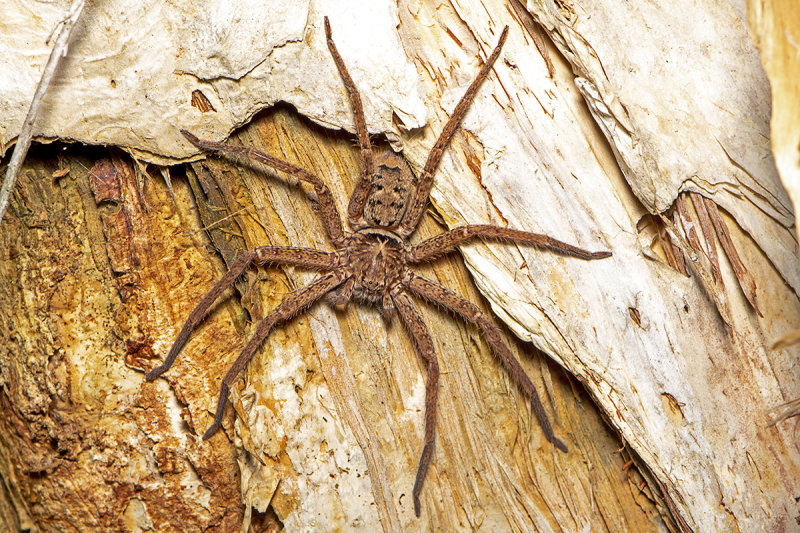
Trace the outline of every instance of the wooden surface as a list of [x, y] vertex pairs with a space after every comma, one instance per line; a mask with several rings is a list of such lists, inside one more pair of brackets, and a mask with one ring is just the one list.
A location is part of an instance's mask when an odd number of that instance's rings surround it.
[[[425, 272], [493, 311], [510, 328], [506, 336], [531, 372], [569, 454], [559, 454], [543, 440], [526, 405], [474, 329], [423, 305], [423, 316], [435, 334], [442, 370], [437, 450], [423, 496], [423, 519], [412, 519], [410, 495], [422, 434], [422, 367], [399, 324], [388, 325], [373, 311], [351, 309], [340, 315], [322, 306], [272, 336], [233, 394], [224, 434], [201, 443], [222, 375], [260, 316], [311, 277], [294, 269], [272, 269], [250, 273], [197, 331], [172, 371], [154, 384], [143, 384], [141, 373], [162, 358], [194, 303], [223, 272], [238, 250], [268, 243], [328, 247], [305, 192], [234, 161], [215, 160], [162, 169], [106, 150], [39, 150], [23, 173], [8, 220], [3, 222], [3, 342], [4, 459], [5, 515], [55, 529], [204, 527], [267, 529], [280, 519], [287, 529], [559, 529], [743, 531], [793, 529], [798, 511], [800, 459], [793, 420], [770, 426], [772, 408], [800, 396], [796, 348], [769, 350], [772, 341], [800, 324], [795, 218], [770, 154], [766, 78], [738, 7], [719, 0], [694, 3], [691, 16], [669, 5], [506, 3], [474, 0], [449, 5], [381, 3], [309, 6], [305, 24], [271, 25], [278, 12], [246, 14], [260, 22], [224, 31], [226, 19], [189, 18], [180, 49], [141, 50], [156, 40], [126, 37], [105, 62], [91, 45], [111, 4], [98, 5], [65, 66], [50, 125], [65, 121], [57, 136], [120, 144], [150, 162], [190, 156], [177, 128], [220, 139], [262, 107], [284, 100], [297, 107], [263, 115], [233, 140], [270, 151], [320, 174], [343, 206], [358, 170], [352, 137], [307, 125], [304, 118], [351, 128], [351, 113], [321, 36], [321, 16], [329, 14], [338, 46], [365, 98], [369, 130], [386, 134], [415, 170], [421, 167], [436, 135], [506, 23], [510, 38], [440, 166], [432, 196], [434, 211], [419, 236], [465, 223], [493, 223], [546, 233], [589, 249], [610, 249], [613, 258], [587, 263], [517, 246], [472, 244], [453, 256]], [[206, 39], [236, 35], [234, 42], [250, 43], [265, 21], [281, 35], [253, 58], [226, 41], [231, 59], [204, 56]], [[514, 337], [530, 340], [575, 376], [569, 379]], [[622, 437], [609, 437], [579, 383]], [[625, 465], [632, 449], [641, 457], [646, 484]], [[235, 66], [259, 64], [233, 76], [211, 69], [229, 60]], [[166, 10], [163, 23], [130, 27], [175, 27], [176, 10]], [[112, 76], [107, 69], [123, 74], [143, 68], [152, 78]], [[158, 71], [135, 65], [137, 56], [161, 64]], [[769, 75], [782, 72], [781, 61], [767, 61]]]
[[761, 53], [761, 59], [770, 82], [772, 105], [770, 128], [772, 149], [781, 179], [795, 206], [795, 213], [797, 217], [797, 207], [800, 202], [800, 130], [797, 126], [800, 121], [800, 82], [795, 74], [800, 68], [800, 54], [798, 54], [798, 37], [800, 33], [800, 7], [792, 0], [748, 0], [747, 5], [749, 26], [755, 43]]
[[[222, 300], [192, 338], [166, 377], [146, 385], [142, 370], [153, 366], [164, 354], [194, 303], [222, 272], [238, 249], [272, 243], [330, 248], [305, 192], [278, 179], [222, 159], [193, 164], [184, 179], [179, 168], [172, 169], [173, 198], [153, 166], [145, 173], [125, 156], [105, 151], [39, 149], [27, 164], [3, 237], [4, 368], [6, 413], [3, 422], [4, 479], [14, 480], [4, 498], [10, 529], [30, 524], [44, 530], [133, 530], [147, 523], [160, 532], [215, 526], [224, 531], [235, 530], [245, 511], [255, 531], [280, 516], [289, 531], [314, 525], [324, 530], [357, 527], [412, 530], [533, 529], [663, 530], [662, 518], [635, 467], [624, 468], [630, 456], [578, 384], [526, 343], [504, 336], [532, 376], [570, 453], [562, 454], [545, 441], [525, 401], [476, 331], [436, 309], [420, 306], [434, 336], [442, 370], [437, 448], [423, 495], [423, 518], [414, 518], [409, 494], [421, 446], [423, 368], [399, 322], [385, 324], [376, 311], [356, 307], [337, 314], [321, 305], [271, 336], [233, 392], [235, 416], [229, 406], [223, 432], [204, 443], [199, 437], [210, 422], [220, 378], [249, 335], [252, 321], [262, 316], [288, 292], [308, 282], [309, 274], [284, 269], [256, 270], [245, 276], [232, 297]], [[332, 134], [283, 109], [260, 118], [236, 140], [271, 150], [320, 174], [331, 185], [341, 209], [357, 172], [351, 137]], [[424, 272], [485, 307], [456, 253]], [[435, 234], [442, 228], [428, 215], [419, 237]], [[70, 172], [55, 180], [51, 174], [64, 167]]]

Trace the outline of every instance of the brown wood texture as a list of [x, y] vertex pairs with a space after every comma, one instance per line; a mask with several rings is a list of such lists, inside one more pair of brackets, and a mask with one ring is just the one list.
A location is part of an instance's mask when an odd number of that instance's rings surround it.
[[[180, 237], [196, 219], [185, 183], [176, 183], [174, 201], [160, 178], [146, 177], [128, 156], [106, 150], [35, 149], [25, 166], [2, 230], [1, 293], [0, 363], [2, 367], [2, 459], [6, 531], [131, 531], [142, 515], [159, 531], [182, 531], [213, 527], [231, 531], [241, 520], [241, 507], [230, 503], [238, 498], [238, 473], [231, 448], [204, 446], [193, 436], [193, 420], [203, 412], [196, 398], [162, 384], [143, 388], [141, 372], [134, 368], [160, 355], [152, 341], [183, 316], [183, 297], [191, 294], [190, 287], [211, 283], [219, 268], [200, 240]], [[221, 339], [236, 343], [236, 335], [222, 330], [232, 304], [223, 304], [208, 329]]]
[[[158, 531], [270, 529], [282, 519], [288, 530], [316, 526], [325, 529], [378, 526], [386, 530], [531, 530], [656, 531], [671, 523], [667, 507], [646, 487], [629, 454], [578, 383], [533, 348], [504, 330], [504, 338], [534, 381], [560, 436], [565, 437], [571, 451], [563, 455], [545, 440], [525, 398], [495, 358], [478, 330], [441, 310], [418, 304], [433, 339], [441, 370], [436, 451], [422, 496], [423, 517], [414, 519], [410, 490], [422, 443], [423, 414], [420, 392], [424, 368], [398, 317], [387, 325], [376, 310], [361, 307], [335, 313], [320, 305], [272, 334], [234, 387], [221, 432], [205, 443], [199, 438], [211, 422], [220, 380], [262, 317], [288, 293], [311, 281], [311, 275], [292, 268], [251, 269], [221, 300], [193, 334], [173, 368], [154, 383], [144, 382], [144, 372], [160, 362], [193, 306], [243, 250], [266, 244], [331, 248], [306, 190], [244, 162], [216, 158], [168, 170], [142, 165], [115, 151], [55, 147], [34, 150], [23, 172], [0, 237], [0, 305], [4, 311], [0, 337], [3, 415], [0, 419], [0, 466], [5, 483], [0, 498], [3, 530], [80, 531], [136, 531], [143, 523]], [[329, 184], [342, 214], [358, 174], [357, 150], [351, 138], [311, 125], [287, 108], [265, 113], [231, 140], [262, 149], [314, 172]], [[457, 253], [419, 271], [487, 309]], [[309, 485], [332, 489], [323, 502], [336, 504], [324, 525], [313, 521], [314, 501]], [[433, 216], [426, 215], [415, 242], [443, 231]], [[309, 438], [308, 429], [332, 427], [342, 439]], [[342, 342], [325, 339], [324, 331], [335, 331]], [[361, 524], [342, 521], [352, 515], [363, 516]], [[171, 173], [170, 192], [159, 171]]]

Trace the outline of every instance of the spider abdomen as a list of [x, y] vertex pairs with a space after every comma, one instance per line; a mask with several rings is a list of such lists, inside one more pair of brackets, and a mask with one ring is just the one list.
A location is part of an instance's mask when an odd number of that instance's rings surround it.
[[372, 227], [387, 228], [396, 227], [401, 221], [407, 209], [413, 187], [413, 176], [410, 169], [404, 159], [396, 154], [390, 152], [379, 155], [375, 160], [376, 171], [372, 177], [372, 183], [364, 207], [364, 218]]

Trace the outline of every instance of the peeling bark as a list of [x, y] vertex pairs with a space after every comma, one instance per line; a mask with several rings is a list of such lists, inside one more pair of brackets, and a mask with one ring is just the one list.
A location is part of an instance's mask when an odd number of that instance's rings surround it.
[[[39, 149], [24, 170], [3, 235], [3, 390], [4, 478], [18, 527], [65, 531], [93, 529], [135, 531], [151, 527], [159, 531], [213, 528], [228, 532], [249, 524], [254, 531], [280, 520], [290, 531], [309, 527], [387, 529], [502, 527], [520, 531], [535, 528], [579, 529], [590, 522], [606, 530], [658, 530], [662, 520], [637, 471], [624, 468], [627, 455], [579, 386], [527, 344], [505, 336], [540, 389], [561, 433], [570, 437], [570, 454], [560, 454], [544, 439], [523, 397], [492, 355], [478, 331], [435, 309], [422, 307], [442, 365], [441, 402], [435, 458], [423, 495], [424, 517], [417, 521], [411, 509], [410, 491], [421, 445], [424, 369], [400, 323], [385, 324], [376, 311], [357, 307], [338, 315], [321, 305], [272, 335], [234, 390], [223, 433], [204, 443], [199, 437], [210, 422], [220, 379], [248, 336], [252, 325], [290, 291], [309, 281], [307, 273], [277, 269], [251, 271], [197, 330], [166, 377], [145, 385], [142, 371], [157, 364], [192, 307], [241, 249], [270, 243], [330, 248], [306, 193], [269, 174], [224, 160], [207, 160], [172, 176], [174, 201], [164, 183], [123, 155]], [[284, 110], [263, 116], [237, 138], [242, 142], [264, 148], [319, 173], [331, 184], [341, 209], [358, 172], [349, 136], [333, 135]], [[423, 272], [481, 304], [481, 299], [456, 255]], [[437, 223], [428, 216], [419, 238], [438, 232]], [[55, 180], [51, 176], [64, 167], [70, 171]]]
[[[509, 328], [506, 339], [532, 376], [571, 452], [562, 455], [546, 443], [520, 394], [474, 329], [437, 310], [422, 306], [442, 368], [437, 448], [423, 495], [423, 518], [414, 520], [410, 493], [421, 446], [424, 369], [400, 323], [386, 324], [374, 310], [351, 308], [339, 315], [322, 305], [272, 334], [232, 394], [223, 432], [202, 443], [222, 376], [259, 319], [311, 276], [294, 269], [253, 270], [215, 306], [163, 379], [144, 385], [143, 373], [162, 358], [191, 309], [241, 250], [268, 243], [329, 248], [306, 190], [237, 160], [211, 159], [168, 170], [105, 151], [38, 149], [24, 170], [2, 232], [2, 392], [0, 504], [10, 528], [138, 530], [317, 528], [576, 530], [791, 530], [796, 515], [800, 457], [790, 420], [770, 427], [769, 408], [798, 397], [797, 347], [769, 352], [767, 344], [800, 324], [795, 219], [768, 151], [766, 84], [737, 7], [711, 0], [691, 6], [704, 16], [675, 18], [671, 7], [531, 2], [524, 7], [469, 1], [448, 5], [372, 3], [356, 13], [324, 3], [308, 7], [303, 24], [262, 25], [278, 12], [262, 16], [255, 32], [283, 28], [255, 60], [243, 53], [229, 60], [238, 78], [221, 75], [217, 55], [202, 56], [204, 38], [224, 35], [225, 20], [191, 20], [188, 57], [167, 46], [166, 68], [151, 73], [170, 96], [125, 76], [111, 81], [144, 87], [145, 100], [115, 101], [107, 76], [92, 77], [92, 31], [108, 3], [89, 13], [64, 72], [84, 63], [88, 89], [49, 108], [64, 123], [47, 134], [121, 145], [152, 162], [189, 156], [177, 128], [220, 139], [265, 105], [284, 99], [295, 105], [261, 115], [233, 139], [310, 169], [330, 184], [341, 212], [359, 170], [352, 138], [307, 123], [352, 124], [345, 97], [321, 36], [321, 13], [330, 15], [338, 46], [363, 94], [370, 132], [383, 132], [418, 170], [443, 123], [505, 24], [511, 25], [508, 43], [441, 164], [420, 238], [463, 223], [495, 223], [545, 233], [590, 249], [611, 249], [613, 258], [587, 263], [518, 246], [474, 244], [423, 272], [494, 312]], [[75, 120], [75, 102], [91, 117], [89, 96], [109, 103], [105, 122]], [[201, 80], [175, 68], [176, 62], [212, 74]], [[533, 343], [574, 375], [568, 375], [516, 336]], [[711, 34], [725, 36], [726, 47], [702, 47]], [[140, 53], [134, 45], [113, 51], [121, 61]], [[537, 24], [549, 35], [544, 59]], [[152, 109], [157, 121], [136, 115], [137, 108]], [[704, 32], [690, 32], [689, 20], [702, 20]], [[597, 414], [578, 380], [604, 414]], [[343, 31], [351, 16], [358, 31]], [[608, 433], [605, 417], [623, 438]]]
[[2, 316], [1, 341], [3, 479], [15, 511], [17, 526], [6, 530], [77, 531], [135, 531], [153, 527], [161, 531], [181, 531], [213, 525], [228, 532], [241, 522], [241, 507], [229, 503], [238, 499], [239, 476], [231, 449], [201, 445], [194, 434], [194, 421], [202, 409], [187, 392], [171, 389], [164, 383], [142, 388], [142, 375], [136, 367], [161, 355], [158, 339], [180, 311], [186, 288], [212, 280], [217, 271], [204, 249], [179, 242], [184, 223], [196, 220], [186, 186], [179, 187], [173, 204], [164, 186], [141, 172], [126, 155], [71, 150], [39, 149], [25, 166], [2, 232]]

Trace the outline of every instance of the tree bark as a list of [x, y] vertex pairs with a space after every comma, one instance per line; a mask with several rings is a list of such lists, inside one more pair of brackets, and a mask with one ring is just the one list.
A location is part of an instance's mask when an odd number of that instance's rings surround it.
[[[256, 59], [238, 52], [253, 36], [240, 34], [217, 55], [207, 39], [229, 36], [215, 20], [188, 20], [180, 51], [167, 48], [161, 73], [133, 68], [126, 53], [158, 63], [124, 38], [112, 89], [92, 47], [104, 5], [89, 15], [64, 69], [65, 77], [41, 127], [44, 135], [123, 145], [135, 158], [112, 149], [38, 148], [24, 170], [2, 229], [0, 367], [4, 415], [0, 421], [0, 515], [4, 529], [157, 531], [306, 529], [461, 530], [790, 530], [795, 522], [800, 461], [790, 421], [770, 427], [770, 408], [800, 395], [794, 367], [797, 348], [771, 352], [765, 346], [800, 323], [794, 216], [769, 155], [765, 79], [735, 6], [708, 0], [677, 21], [674, 10], [627, 5], [463, 2], [454, 5], [372, 3], [354, 7], [311, 6], [306, 19], [259, 13], [269, 41]], [[352, 127], [352, 116], [320, 31], [322, 14], [330, 15], [337, 44], [365, 101], [369, 131], [383, 133], [417, 172], [456, 102], [508, 23], [510, 40], [451, 144], [436, 176], [432, 208], [414, 240], [466, 223], [491, 223], [544, 233], [592, 250], [610, 249], [614, 257], [589, 263], [511, 244], [472, 244], [421, 271], [496, 315], [508, 328], [503, 337], [531, 375], [569, 453], [560, 453], [545, 440], [529, 406], [475, 329], [438, 309], [419, 304], [442, 367], [436, 449], [423, 494], [423, 517], [414, 518], [411, 490], [422, 443], [425, 368], [398, 319], [387, 322], [374, 310], [354, 305], [339, 314], [323, 304], [274, 331], [233, 388], [222, 431], [207, 442], [199, 438], [210, 423], [221, 379], [260, 318], [314, 276], [292, 268], [253, 269], [222, 297], [163, 378], [145, 384], [143, 374], [162, 360], [190, 311], [242, 250], [272, 244], [330, 249], [309, 191], [283, 176], [242, 161], [214, 157], [175, 168], [146, 164], [197, 155], [178, 133], [180, 127], [220, 139], [266, 104], [292, 102], [260, 115], [231, 139], [307, 168], [328, 183], [342, 214], [360, 168], [352, 137], [310, 123]], [[149, 73], [160, 84], [130, 83], [130, 70]], [[706, 35], [725, 36], [726, 47], [707, 46]], [[104, 102], [108, 113], [98, 125], [91, 118]], [[145, 90], [118, 96], [129, 85]], [[69, 94], [79, 78], [87, 87]], [[702, 32], [685, 21], [703, 21]]]
[[[630, 456], [579, 385], [529, 344], [504, 336], [538, 386], [560, 435], [569, 441], [570, 453], [561, 454], [544, 439], [524, 397], [497, 362], [477, 330], [436, 309], [420, 306], [434, 339], [442, 371], [437, 447], [423, 494], [423, 519], [413, 517], [410, 493], [421, 448], [424, 368], [399, 322], [385, 322], [375, 310], [356, 306], [337, 314], [322, 304], [270, 336], [232, 393], [223, 432], [204, 442], [199, 438], [209, 424], [222, 375], [250, 335], [251, 326], [289, 292], [309, 282], [310, 274], [290, 269], [254, 269], [215, 306], [164, 378], [145, 384], [142, 373], [160, 361], [193, 306], [241, 250], [268, 244], [330, 248], [308, 194], [265, 171], [215, 158], [189, 166], [186, 171], [139, 166], [121, 153], [52, 148], [36, 150], [23, 173], [3, 235], [4, 393], [3, 443], [6, 516], [9, 529], [163, 531], [212, 528], [261, 530], [280, 521], [290, 530], [307, 528], [464, 529], [487, 527], [516, 530], [602, 526], [602, 530], [658, 530], [663, 523], [654, 496], [628, 462]], [[262, 148], [319, 173], [332, 187], [341, 210], [359, 172], [351, 138], [310, 125], [290, 110], [282, 109], [262, 115], [235, 140]], [[422, 271], [487, 309], [459, 258], [453, 255]], [[441, 232], [440, 225], [428, 215], [418, 238]], [[171, 172], [171, 192], [157, 172]]]

